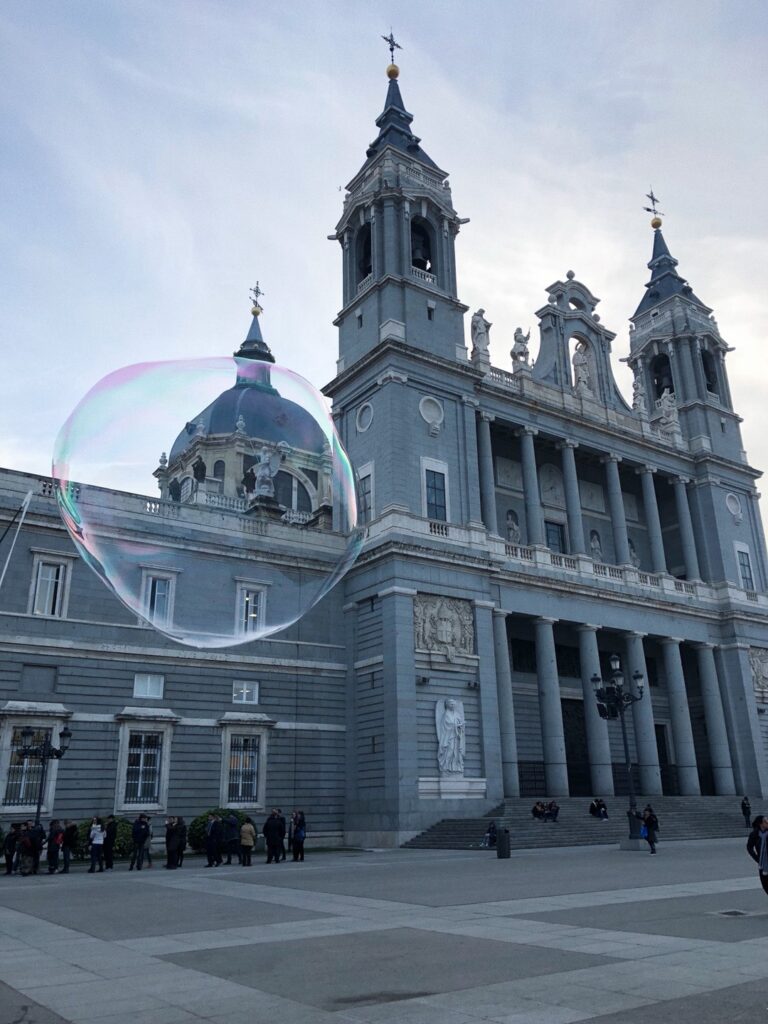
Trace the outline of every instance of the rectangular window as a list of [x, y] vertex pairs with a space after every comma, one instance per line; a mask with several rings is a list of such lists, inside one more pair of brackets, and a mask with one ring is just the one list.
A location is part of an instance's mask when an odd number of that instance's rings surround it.
[[[6, 788], [3, 803], [10, 806], [33, 805], [37, 803], [42, 769], [42, 764], [39, 758], [27, 758], [22, 755], [23, 742], [21, 726], [13, 728], [11, 740], [10, 758]], [[37, 728], [31, 738], [30, 746], [36, 747], [52, 739], [52, 729]]]
[[230, 742], [230, 748], [228, 778], [228, 799], [230, 803], [253, 803], [257, 801], [258, 785], [258, 767], [260, 738], [257, 736], [232, 734]]
[[62, 613], [62, 604], [67, 567], [65, 563], [40, 560], [37, 564], [37, 570], [33, 608], [33, 614], [39, 615], [60, 617]]
[[154, 623], [163, 624], [168, 621], [170, 604], [170, 596], [171, 580], [165, 577], [159, 577], [151, 576], [149, 579], [148, 608], [150, 620]]
[[361, 477], [359, 483], [359, 513], [358, 520], [360, 524], [366, 524], [370, 522], [372, 517], [372, 509], [371, 505], [372, 499], [372, 478], [371, 473]]
[[546, 545], [552, 552], [561, 553], [565, 553], [565, 530], [562, 524], [549, 521], [545, 521]]
[[259, 683], [256, 681], [245, 680], [243, 681], [233, 681], [232, 688], [232, 702], [239, 704], [258, 704], [259, 700]]
[[155, 804], [159, 802], [159, 790], [162, 755], [162, 744], [163, 734], [159, 732], [138, 732], [130, 731], [129, 740], [124, 802], [128, 804]]
[[163, 697], [164, 689], [164, 676], [161, 674], [147, 673], [137, 673], [134, 677], [134, 682], [133, 697], [140, 698], [159, 699]]
[[447, 522], [447, 514], [445, 480], [445, 474], [433, 470], [427, 469], [425, 473], [427, 518], [440, 521]]
[[259, 590], [247, 588], [242, 588], [240, 595], [240, 630], [246, 633], [255, 631], [258, 627], [260, 621], [261, 605], [263, 591]]
[[749, 552], [740, 548], [737, 552], [742, 588], [746, 590], [755, 590], [754, 580]]

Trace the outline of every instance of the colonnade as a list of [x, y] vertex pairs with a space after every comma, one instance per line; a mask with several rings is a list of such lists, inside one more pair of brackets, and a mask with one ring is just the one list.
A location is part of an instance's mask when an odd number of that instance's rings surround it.
[[[520, 444], [527, 545], [545, 546], [544, 512], [540, 494], [536, 453], [537, 428], [526, 426], [516, 431]], [[569, 439], [563, 439], [555, 444], [560, 453], [571, 554], [587, 554], [575, 453], [579, 443]], [[629, 542], [619, 467], [623, 460], [617, 453], [607, 453], [600, 458], [604, 468], [604, 481], [617, 565], [631, 565]], [[479, 477], [483, 523], [490, 532], [498, 533], [492, 451], [491, 426], [494, 416], [481, 411], [478, 416], [477, 429]], [[648, 536], [652, 572], [668, 572], [654, 477], [656, 467], [641, 464], [633, 470], [640, 476], [644, 520]], [[673, 490], [683, 558], [687, 580], [701, 579], [687, 487], [689, 479], [680, 475], [669, 477]]]
[[[533, 619], [536, 652], [537, 682], [544, 768], [547, 795], [569, 795], [568, 772], [554, 629], [557, 619], [540, 617]], [[659, 637], [662, 654], [679, 795], [700, 795], [700, 782], [681, 652], [681, 638]], [[613, 796], [614, 792], [608, 722], [599, 716], [592, 681], [593, 675], [601, 675], [597, 624], [577, 624], [585, 729], [593, 793]], [[711, 766], [716, 795], [732, 795], [736, 790], [713, 644], [694, 643]], [[519, 795], [518, 755], [510, 658], [504, 610], [494, 609], [494, 649], [496, 665], [504, 790], [506, 797]], [[640, 776], [640, 791], [645, 795], [662, 795], [662, 778], [649, 685], [627, 715], [627, 725], [634, 733], [636, 760]], [[648, 682], [643, 632], [627, 632], [620, 636], [623, 671], [632, 693], [636, 695], [635, 672]]]

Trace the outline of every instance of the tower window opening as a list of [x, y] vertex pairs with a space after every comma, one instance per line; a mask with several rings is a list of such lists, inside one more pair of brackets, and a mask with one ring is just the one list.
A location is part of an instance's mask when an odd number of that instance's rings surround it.
[[435, 273], [431, 232], [427, 223], [422, 218], [414, 217], [411, 223], [411, 265], [420, 270], [433, 274]]
[[651, 363], [650, 368], [655, 400], [661, 398], [666, 389], [673, 395], [675, 391], [669, 358], [664, 354], [658, 354]]
[[225, 473], [225, 464], [224, 460], [216, 460], [214, 464], [213, 473], [213, 477], [219, 480], [223, 480]]
[[430, 322], [434, 320], [434, 307], [428, 306], [427, 309], [427, 318]]
[[358, 329], [361, 329], [363, 326], [363, 315], [362, 313], [358, 313], [356, 317], [356, 320]]
[[372, 236], [370, 224], [365, 223], [361, 228], [357, 235], [356, 242], [356, 263], [357, 275], [356, 284], [360, 284], [366, 278], [372, 274]]
[[711, 353], [705, 349], [701, 351], [701, 358], [706, 384], [707, 391], [715, 395], [719, 394], [717, 373], [714, 359]]

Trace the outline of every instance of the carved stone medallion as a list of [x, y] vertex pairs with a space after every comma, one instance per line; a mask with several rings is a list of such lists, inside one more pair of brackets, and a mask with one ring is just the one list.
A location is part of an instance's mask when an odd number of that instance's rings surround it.
[[415, 649], [443, 654], [449, 661], [453, 661], [457, 655], [470, 655], [474, 653], [474, 627], [471, 602], [465, 600], [418, 594], [414, 600], [414, 621]]
[[749, 655], [752, 672], [753, 687], [757, 698], [763, 702], [768, 702], [768, 649], [751, 647], [749, 650]]

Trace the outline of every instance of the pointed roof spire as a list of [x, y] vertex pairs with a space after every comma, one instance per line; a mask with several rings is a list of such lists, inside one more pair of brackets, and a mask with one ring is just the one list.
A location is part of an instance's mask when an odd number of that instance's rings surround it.
[[251, 291], [252, 306], [251, 311], [253, 318], [246, 338], [235, 355], [236, 357], [253, 359], [271, 363], [275, 361], [270, 349], [263, 339], [258, 318], [263, 311], [258, 301], [260, 296], [264, 294], [257, 281], [256, 285]]
[[678, 261], [671, 255], [661, 230], [662, 219], [655, 213], [651, 222], [654, 232], [654, 239], [652, 257], [647, 265], [651, 272], [651, 279], [646, 285], [646, 293], [635, 312], [632, 319], [656, 306], [665, 300], [677, 295], [706, 309], [709, 309], [694, 293], [688, 282], [677, 273]]

